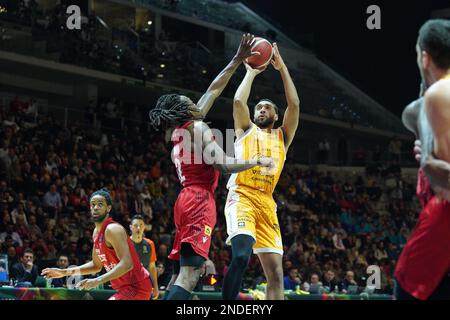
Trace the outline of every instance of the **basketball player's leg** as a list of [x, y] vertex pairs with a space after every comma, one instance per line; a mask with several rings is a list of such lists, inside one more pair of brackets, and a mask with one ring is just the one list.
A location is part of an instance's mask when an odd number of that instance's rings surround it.
[[256, 228], [257, 241], [254, 247], [254, 253], [257, 254], [262, 266], [267, 280], [266, 297], [269, 300], [284, 300], [284, 293], [283, 270], [282, 265], [283, 249], [279, 224], [276, 212], [276, 205], [272, 198], [268, 199], [261, 198], [259, 205], [260, 210], [258, 213], [258, 217]]
[[203, 264], [208, 257], [211, 241], [212, 230], [214, 229], [216, 221], [216, 209], [214, 197], [212, 193], [200, 187], [189, 187], [189, 189], [185, 189], [185, 195], [189, 198], [184, 201], [191, 210], [184, 211], [184, 218], [183, 223], [180, 227], [180, 271], [178, 276], [168, 295], [168, 300], [182, 300], [189, 299], [192, 291], [195, 287], [201, 275]]
[[249, 200], [241, 194], [230, 191], [225, 209], [225, 214], [227, 225], [227, 229], [228, 237], [226, 243], [232, 246], [232, 259], [223, 282], [222, 293], [223, 300], [236, 300], [240, 290], [243, 276], [246, 270], [256, 239], [254, 212], [255, 211]]
[[232, 260], [229, 267], [224, 279], [223, 283], [222, 292], [222, 296], [224, 300], [234, 300], [238, 298], [238, 297], [242, 282], [242, 279], [248, 265], [252, 252], [255, 239], [251, 236], [244, 234], [239, 234], [231, 239], [232, 253]]
[[267, 280], [266, 295], [266, 300], [284, 300], [284, 288], [283, 279], [282, 256], [278, 253], [269, 252], [265, 253], [258, 253], [258, 257], [260, 261]]
[[188, 300], [200, 277], [202, 271], [202, 267], [205, 261], [205, 258], [197, 254], [192, 247], [190, 243], [182, 243], [181, 247], [180, 270], [175, 282], [172, 286], [167, 298], [167, 300]]
[[162, 300], [167, 300], [167, 298], [170, 292], [171, 287], [172, 287], [176, 280], [179, 274], [180, 270], [180, 261], [178, 260], [174, 261], [172, 261], [173, 269], [172, 275], [170, 280], [166, 288], [164, 296]]

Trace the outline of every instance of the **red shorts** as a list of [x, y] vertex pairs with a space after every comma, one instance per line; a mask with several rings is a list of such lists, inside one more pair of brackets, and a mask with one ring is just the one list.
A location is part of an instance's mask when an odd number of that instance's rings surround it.
[[181, 243], [189, 243], [197, 254], [207, 259], [210, 247], [212, 234], [216, 221], [216, 206], [214, 196], [212, 192], [200, 186], [189, 186], [184, 188], [179, 195], [174, 208], [174, 220], [176, 228], [176, 233], [172, 251], [169, 256], [169, 259], [179, 261], [180, 257]]
[[128, 286], [121, 287], [117, 291], [117, 293], [110, 297], [108, 300], [150, 300], [153, 288], [150, 280], [151, 279], [147, 278], [139, 282]]
[[418, 299], [424, 300], [429, 297], [450, 270], [450, 203], [444, 200], [441, 200], [436, 197], [432, 197], [426, 204], [425, 208], [421, 212], [417, 223], [404, 248], [398, 260], [395, 272], [395, 278], [406, 292]]

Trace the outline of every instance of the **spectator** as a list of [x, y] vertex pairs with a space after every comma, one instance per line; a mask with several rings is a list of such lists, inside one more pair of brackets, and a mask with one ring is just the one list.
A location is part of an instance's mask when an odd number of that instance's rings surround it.
[[38, 269], [34, 263], [34, 255], [32, 249], [28, 249], [24, 251], [24, 252], [20, 262], [12, 266], [11, 273], [11, 277], [17, 281], [16, 286], [21, 287], [31, 287], [35, 285], [38, 275]]
[[57, 190], [56, 185], [52, 184], [54, 185], [51, 185], [50, 189], [44, 196], [43, 207], [50, 213], [52, 217], [55, 217], [57, 214], [62, 208], [62, 203], [60, 194]]
[[374, 254], [376, 259], [379, 261], [383, 260], [388, 258], [388, 254], [384, 246], [384, 242], [382, 241], [379, 242]]
[[327, 270], [324, 275], [323, 286], [327, 288], [328, 292], [333, 292], [337, 290], [338, 290], [338, 283], [335, 278], [335, 273], [331, 270]]
[[35, 123], [37, 122], [38, 112], [39, 107], [37, 102], [36, 99], [31, 99], [25, 112], [26, 117], [24, 117], [24, 119], [29, 121], [30, 122]]
[[320, 288], [322, 285], [321, 281], [320, 283], [320, 278], [318, 274], [316, 273], [312, 273], [310, 279], [310, 283], [306, 282], [304, 282], [303, 286], [303, 290], [306, 291], [311, 292], [309, 293], [315, 294], [319, 293]]
[[[67, 255], [61, 254], [63, 255], [59, 255], [59, 256], [56, 263], [57, 267], [61, 269], [67, 269], [69, 265], [69, 260]], [[61, 277], [63, 278], [52, 279], [51, 282], [51, 286], [57, 288], [67, 288], [67, 277]]]
[[297, 268], [290, 268], [287, 275], [284, 278], [284, 289], [287, 290], [296, 290], [297, 286], [300, 286], [301, 284], [301, 280], [299, 276], [299, 273]]
[[18, 262], [18, 258], [17, 254], [16, 249], [14, 246], [10, 246], [7, 248], [8, 266], [8, 270], [11, 270], [13, 265], [17, 263]]
[[343, 243], [343, 234], [341, 232], [337, 232], [339, 233], [333, 235], [333, 241], [334, 247], [338, 250], [344, 250], [346, 249], [344, 244]]
[[22, 240], [18, 233], [14, 231], [14, 225], [11, 223], [9, 223], [6, 228], [6, 231], [0, 234], [0, 243], [1, 243], [5, 242], [7, 237], [12, 237], [10, 238], [14, 241], [15, 245], [22, 246], [23, 244]]
[[345, 294], [349, 292], [349, 287], [352, 286], [358, 286], [357, 282], [355, 280], [355, 276], [353, 271], [347, 271], [345, 277], [341, 282], [339, 288], [340, 291]]

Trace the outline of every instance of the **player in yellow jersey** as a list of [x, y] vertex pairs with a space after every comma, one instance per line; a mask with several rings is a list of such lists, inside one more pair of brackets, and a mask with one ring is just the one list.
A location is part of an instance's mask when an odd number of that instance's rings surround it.
[[267, 281], [267, 287], [266, 296], [268, 300], [284, 300], [282, 260], [283, 250], [281, 235], [276, 210], [276, 205], [272, 195], [281, 174], [286, 157], [287, 151], [295, 135], [299, 120], [299, 98], [292, 79], [275, 43], [274, 46], [274, 56], [271, 62], [274, 68], [279, 71], [283, 82], [287, 104], [282, 125], [274, 130], [274, 125], [278, 118], [278, 109], [274, 102], [268, 99], [264, 99], [258, 102], [254, 109], [253, 122], [250, 117], [250, 113], [247, 103], [254, 77], [265, 69], [253, 69], [246, 64], [247, 72], [234, 97], [233, 110], [234, 125], [237, 137], [235, 144], [236, 158], [245, 160], [264, 155], [272, 157], [274, 161], [274, 166], [269, 168], [257, 167], [231, 176], [227, 186], [229, 191], [225, 208], [228, 235], [227, 244], [232, 246], [232, 260], [224, 281], [222, 293], [224, 300], [230, 300], [237, 299], [244, 273], [253, 250], [257, 254], [262, 265]]

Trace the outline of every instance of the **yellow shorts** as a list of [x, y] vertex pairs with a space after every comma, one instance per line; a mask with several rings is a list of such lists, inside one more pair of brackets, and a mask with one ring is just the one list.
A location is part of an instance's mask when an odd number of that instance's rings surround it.
[[267, 194], [247, 188], [239, 188], [241, 189], [229, 191], [225, 207], [225, 213], [228, 237], [226, 243], [231, 245], [231, 239], [237, 235], [244, 234], [252, 236], [256, 241], [253, 248], [253, 253], [264, 253], [268, 252], [283, 255], [283, 248], [281, 234], [276, 210], [277, 206], [271, 194]]

